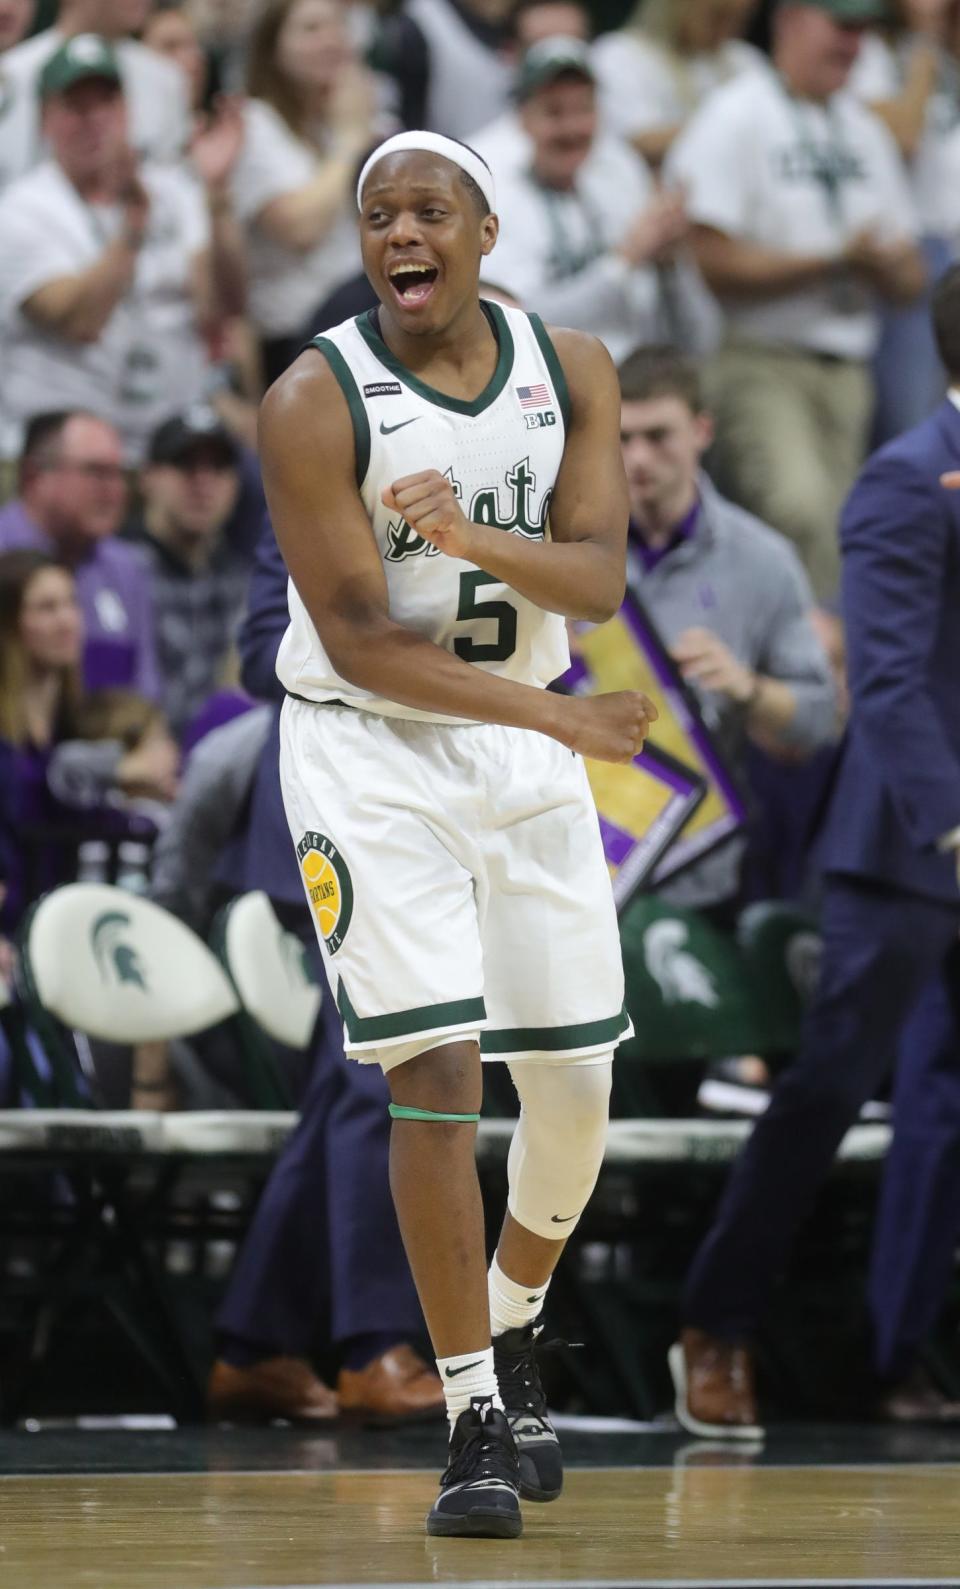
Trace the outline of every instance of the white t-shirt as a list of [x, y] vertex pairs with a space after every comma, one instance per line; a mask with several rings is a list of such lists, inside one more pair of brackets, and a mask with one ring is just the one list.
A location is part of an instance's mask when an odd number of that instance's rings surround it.
[[651, 266], [632, 267], [611, 251], [653, 197], [654, 185], [644, 160], [619, 139], [599, 136], [571, 191], [559, 192], [541, 187], [523, 167], [496, 173], [500, 235], [494, 251], [484, 263], [483, 279], [509, 290], [525, 309], [535, 311], [551, 323], [586, 330], [601, 339], [617, 363], [642, 342], [672, 340], [676, 329], [668, 317], [672, 301], [683, 317], [683, 344], [693, 352], [708, 352], [716, 342], [718, 323], [714, 302], [690, 263], [674, 266], [665, 282]]
[[[191, 128], [188, 87], [183, 73], [166, 59], [136, 41], [124, 39], [115, 44], [128, 108], [131, 144], [142, 157], [159, 163], [180, 160], [188, 144]], [[0, 189], [47, 158], [41, 131], [38, 82], [42, 69], [66, 37], [53, 27], [6, 52], [0, 63]]]
[[[667, 179], [684, 184], [692, 219], [729, 235], [787, 254], [835, 256], [860, 229], [871, 226], [886, 240], [916, 235], [915, 215], [902, 163], [889, 130], [848, 92], [835, 95], [827, 106], [791, 98], [773, 69], [744, 76], [713, 95], [680, 136], [667, 159]], [[869, 359], [879, 338], [875, 295], [847, 276], [756, 302], [731, 298], [723, 304], [730, 326], [742, 336], [765, 343], [780, 343], [855, 359]]]
[[470, 145], [484, 158], [491, 170], [497, 184], [525, 166], [529, 161], [531, 153], [531, 141], [522, 124], [518, 111], [510, 107], [470, 138]]
[[944, 237], [950, 245], [955, 260], [960, 258], [960, 126], [943, 140], [941, 160], [944, 179], [936, 235]]
[[603, 34], [593, 46], [592, 57], [599, 84], [601, 108], [606, 126], [628, 140], [652, 131], [685, 122], [709, 93], [748, 70], [755, 70], [763, 65], [764, 57], [754, 47], [741, 40], [731, 40], [713, 53], [682, 57], [636, 31], [626, 30]]
[[[925, 235], [942, 236], [949, 230], [944, 223], [944, 209], [957, 211], [955, 164], [947, 148], [950, 137], [960, 126], [960, 68], [945, 55], [938, 84], [928, 100], [924, 131], [916, 154], [907, 166], [921, 229]], [[911, 39], [905, 39], [895, 48], [879, 35], [871, 34], [864, 38], [849, 84], [851, 91], [866, 104], [898, 98], [903, 89]]]
[[15, 446], [24, 420], [51, 407], [93, 409], [115, 424], [123, 436], [128, 461], [139, 462], [147, 439], [159, 423], [201, 396], [209, 362], [197, 327], [190, 276], [192, 262], [209, 246], [209, 219], [196, 185], [175, 169], [145, 165], [140, 174], [151, 201], [145, 241], [139, 253], [133, 290], [117, 307], [95, 344], [76, 344], [35, 326], [22, 312], [22, 304], [48, 282], [89, 269], [123, 225], [120, 206], [90, 206], [81, 199], [58, 165], [50, 160], [12, 184], [0, 198], [0, 403], [6, 447]]
[[514, 65], [510, 58], [479, 38], [448, 0], [406, 0], [403, 10], [419, 27], [427, 43], [429, 61], [425, 125], [431, 130], [469, 142], [472, 134], [492, 121], [507, 105], [514, 75]]
[[269, 338], [297, 335], [311, 314], [341, 282], [360, 270], [359, 237], [353, 191], [346, 193], [343, 209], [324, 237], [307, 250], [297, 251], [270, 239], [257, 224], [257, 216], [271, 200], [305, 186], [317, 173], [318, 152], [294, 135], [272, 106], [254, 98], [244, 106], [245, 141], [233, 175], [233, 197], [237, 217], [246, 229], [248, 246], [249, 316], [259, 331]]

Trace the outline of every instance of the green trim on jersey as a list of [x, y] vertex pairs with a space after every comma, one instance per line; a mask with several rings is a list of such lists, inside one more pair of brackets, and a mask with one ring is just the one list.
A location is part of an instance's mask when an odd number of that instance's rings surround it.
[[490, 381], [476, 399], [469, 401], [455, 398], [440, 392], [423, 382], [397, 359], [375, 329], [374, 310], [367, 311], [356, 318], [356, 327], [377, 359], [394, 375], [419, 396], [438, 407], [469, 417], [476, 417], [493, 404], [500, 395], [509, 377], [514, 361], [514, 343], [508, 322], [497, 304], [481, 299], [481, 307], [491, 326], [498, 344], [498, 360]]
[[515, 1029], [493, 1029], [482, 1031], [480, 1045], [482, 1054], [520, 1054], [533, 1051], [553, 1052], [592, 1047], [600, 1044], [613, 1043], [626, 1031], [630, 1020], [623, 1009], [617, 1016], [585, 1023], [554, 1027]]
[[352, 372], [338, 347], [324, 336], [317, 336], [310, 344], [318, 349], [327, 360], [347, 402], [353, 427], [355, 447], [355, 465], [358, 488], [362, 488], [369, 465], [371, 444], [368, 418], [362, 397]]
[[376, 1042], [415, 1035], [438, 1028], [461, 1023], [484, 1021], [487, 1017], [483, 997], [458, 1000], [366, 1018], [356, 1016], [342, 979], [338, 983], [337, 1006], [352, 1042]]
[[540, 316], [530, 311], [528, 318], [550, 374], [563, 418], [565, 429], [569, 432], [571, 417], [571, 401], [566, 377], [556, 350]]

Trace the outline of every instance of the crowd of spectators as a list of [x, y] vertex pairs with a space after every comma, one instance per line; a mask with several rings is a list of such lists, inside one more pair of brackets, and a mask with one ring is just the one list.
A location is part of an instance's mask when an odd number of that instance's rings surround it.
[[[235, 641], [263, 510], [256, 455], [257, 400], [309, 336], [373, 301], [360, 264], [353, 188], [358, 163], [379, 137], [408, 124], [471, 139], [496, 175], [502, 236], [486, 265], [485, 290], [600, 336], [623, 369], [624, 454], [632, 493], [631, 588], [651, 611], [728, 758], [762, 790], [757, 822], [791, 830], [791, 770], [800, 808], [824, 777], [841, 723], [842, 675], [831, 678], [824, 645], [843, 655], [837, 605], [839, 508], [869, 444], [920, 418], [945, 390], [925, 302], [960, 237], [952, 209], [960, 145], [960, 27], [950, 0], [778, 0], [649, 0], [594, 39], [595, 18], [581, 0], [413, 0], [383, 9], [349, 0], [58, 0], [5, 0], [0, 7], [0, 545], [6, 599], [4, 693], [35, 673], [44, 713], [1, 702], [10, 786], [4, 798], [4, 848], [17, 854], [3, 912], [8, 931], [40, 888], [75, 874], [77, 845], [130, 822], [164, 830], [182, 770], [197, 741], [254, 703], [241, 687]], [[77, 676], [89, 709], [54, 691], [24, 634], [36, 580], [70, 598]], [[742, 899], [744, 838], [677, 880], [676, 898], [712, 910]], [[178, 765], [150, 733], [136, 746], [96, 702], [119, 694], [149, 703], [181, 750]]]
[[[791, 832], [798, 854], [785, 888], [804, 886], [803, 816], [827, 782], [845, 711], [837, 523], [866, 452], [930, 413], [948, 386], [929, 331], [929, 292], [960, 250], [960, 7], [946, 0], [641, 0], [631, 15], [597, 16], [579, 0], [0, 0], [0, 932], [11, 937], [33, 898], [77, 874], [116, 877], [116, 847], [132, 837], [157, 853], [156, 894], [205, 930], [225, 876], [258, 879], [249, 837], [260, 820], [283, 831], [272, 768], [276, 753], [275, 688], [257, 649], [261, 619], [274, 649], [283, 618], [283, 574], [265, 515], [255, 450], [258, 399], [310, 336], [374, 302], [361, 268], [354, 191], [358, 165], [383, 135], [417, 125], [471, 142], [495, 173], [502, 235], [485, 264], [484, 290], [602, 339], [622, 372], [622, 445], [631, 495], [629, 588], [646, 605], [731, 765], [754, 789], [754, 828]], [[676, 879], [670, 897], [721, 916], [742, 903], [751, 875], [751, 831]], [[248, 611], [243, 671], [237, 643], [256, 560], [262, 602]], [[280, 908], [295, 912], [300, 888], [281, 864]], [[197, 845], [196, 811], [217, 815]]]

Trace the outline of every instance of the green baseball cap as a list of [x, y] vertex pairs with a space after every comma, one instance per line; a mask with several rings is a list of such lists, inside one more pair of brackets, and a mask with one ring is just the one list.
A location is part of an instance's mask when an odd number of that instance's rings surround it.
[[597, 79], [591, 62], [589, 45], [575, 38], [560, 35], [539, 40], [526, 51], [519, 65], [514, 85], [514, 97], [522, 102], [538, 89], [566, 74], [575, 74], [593, 84]]
[[852, 26], [882, 24], [890, 19], [890, 7], [886, 0], [779, 0], [780, 5], [799, 4], [824, 10], [838, 23]]
[[121, 74], [116, 52], [108, 40], [93, 34], [81, 34], [70, 39], [60, 46], [47, 62], [39, 78], [39, 93], [42, 100], [67, 91], [77, 83], [92, 79], [102, 79], [121, 86]]

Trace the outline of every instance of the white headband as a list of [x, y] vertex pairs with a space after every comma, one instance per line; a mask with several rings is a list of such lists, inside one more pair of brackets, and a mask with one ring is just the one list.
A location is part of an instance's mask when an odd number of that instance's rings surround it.
[[399, 133], [386, 140], [375, 149], [362, 168], [357, 187], [357, 206], [362, 209], [362, 194], [365, 183], [373, 167], [382, 159], [395, 153], [418, 151], [434, 153], [454, 163], [471, 177], [483, 194], [491, 213], [495, 213], [495, 188], [492, 174], [486, 163], [471, 149], [459, 142], [436, 133], [420, 130]]

